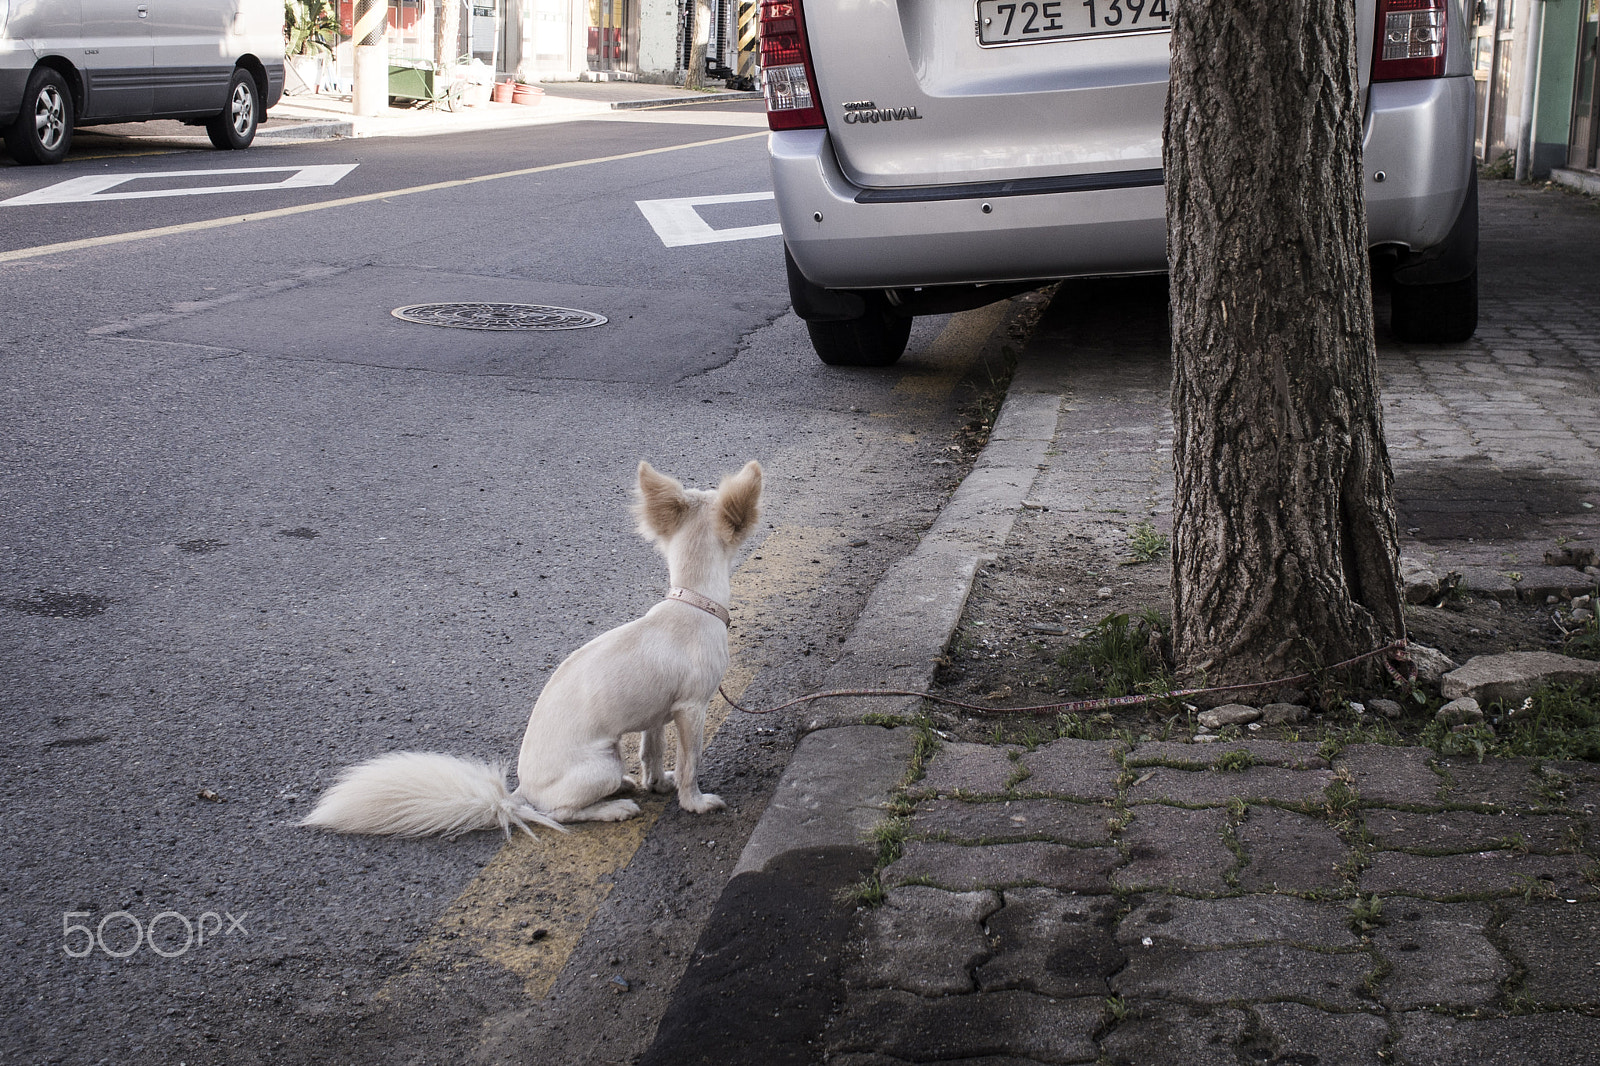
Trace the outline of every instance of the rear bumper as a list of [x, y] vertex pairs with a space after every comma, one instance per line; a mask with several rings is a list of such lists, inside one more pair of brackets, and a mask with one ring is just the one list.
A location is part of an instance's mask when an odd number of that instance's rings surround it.
[[1124, 189], [881, 203], [856, 201], [865, 190], [849, 182], [840, 169], [825, 130], [773, 131], [769, 145], [780, 223], [794, 259], [807, 278], [828, 288], [891, 288], [1059, 277], [1082, 273], [1133, 273], [1165, 270], [1164, 190], [1158, 185]]
[[34, 52], [20, 41], [0, 38], [0, 128], [8, 126], [14, 121], [19, 113], [27, 79], [33, 68], [36, 58]]
[[265, 96], [262, 102], [262, 112], [278, 104], [281, 99], [285, 83], [285, 63], [280, 60], [263, 64], [267, 79], [267, 88]]
[[[1158, 185], [983, 197], [961, 193], [909, 202], [869, 202], [875, 193], [849, 182], [839, 167], [826, 130], [774, 131], [768, 140], [777, 206], [786, 244], [803, 275], [816, 285], [838, 289], [877, 289], [1157, 272], [1167, 267], [1164, 189]], [[1372, 86], [1363, 142], [1370, 243], [1423, 252], [1445, 241], [1457, 219], [1473, 176], [1471, 78], [1452, 78]]]
[[1377, 84], [1370, 88], [1363, 147], [1369, 238], [1372, 246], [1393, 245], [1421, 254], [1447, 241], [1476, 176], [1472, 149], [1474, 85], [1470, 76]]

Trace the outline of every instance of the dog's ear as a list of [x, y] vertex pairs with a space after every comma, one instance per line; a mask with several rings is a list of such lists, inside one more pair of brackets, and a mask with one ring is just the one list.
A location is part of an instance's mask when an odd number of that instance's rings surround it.
[[719, 485], [716, 504], [718, 509], [719, 525], [724, 539], [731, 543], [739, 543], [752, 532], [759, 518], [759, 503], [762, 484], [762, 470], [758, 462], [750, 461], [736, 474], [726, 478]]
[[678, 530], [691, 510], [691, 503], [680, 482], [657, 471], [647, 462], [641, 461], [638, 468], [637, 499], [633, 510], [639, 523], [639, 532], [648, 539], [667, 539]]

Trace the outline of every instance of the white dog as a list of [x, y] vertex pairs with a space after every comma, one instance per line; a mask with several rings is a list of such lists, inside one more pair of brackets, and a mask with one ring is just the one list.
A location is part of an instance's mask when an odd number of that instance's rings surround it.
[[[725, 807], [719, 796], [700, 792], [696, 778], [708, 706], [728, 666], [727, 611], [735, 552], [757, 524], [763, 471], [753, 460], [712, 491], [690, 490], [641, 461], [635, 511], [641, 533], [665, 554], [673, 588], [642, 617], [596, 637], [566, 659], [553, 673], [534, 706], [520, 752], [517, 790], [507, 791], [502, 766], [435, 753], [394, 753], [351, 767], [300, 824], [351, 833], [451, 836], [476, 829], [515, 826], [532, 835], [529, 821], [564, 831], [563, 822], [626, 820], [640, 811], [633, 799], [611, 797], [623, 788], [668, 792], [676, 787], [682, 808], [700, 814]], [[640, 782], [624, 775], [620, 742], [623, 734], [642, 733]], [[665, 726], [671, 720], [677, 732], [676, 775], [663, 769]]]

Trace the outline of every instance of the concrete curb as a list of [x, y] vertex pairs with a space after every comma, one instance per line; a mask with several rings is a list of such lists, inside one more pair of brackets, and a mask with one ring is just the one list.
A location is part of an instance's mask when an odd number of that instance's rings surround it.
[[[979, 565], [994, 558], [1005, 544], [1055, 437], [1063, 396], [1028, 371], [1032, 344], [1019, 357], [1019, 366], [988, 441], [974, 465], [914, 551], [890, 569], [871, 594], [828, 679], [827, 687], [925, 690], [961, 616]], [[787, 853], [822, 846], [859, 846], [901, 783], [910, 752], [908, 731], [856, 725], [867, 711], [889, 715], [913, 712], [919, 701], [915, 696], [895, 699], [839, 699], [831, 710], [813, 712], [774, 796], [747, 843], [732, 876], [763, 869]]]
[[801, 739], [764, 814], [746, 844], [729, 880], [747, 872], [764, 870], [775, 859], [792, 852], [836, 845], [859, 845], [881, 817], [884, 798], [902, 783], [913, 748], [913, 732], [905, 728], [889, 729], [859, 725], [816, 731]]
[[326, 122], [310, 122], [267, 128], [259, 128], [255, 136], [258, 141], [275, 141], [292, 142], [346, 138], [354, 135], [354, 123], [350, 121], [330, 121]]
[[[864, 713], [914, 713], [919, 698], [829, 700], [836, 708], [812, 713], [791, 759], [718, 899], [640, 1066], [763, 1061], [781, 1066], [819, 1062], [819, 1041], [837, 1007], [846, 951], [840, 950], [855, 918], [854, 891], [877, 862], [870, 835], [908, 770], [916, 738], [913, 730], [860, 724]], [[1005, 400], [988, 444], [916, 549], [877, 584], [825, 683], [828, 688], [883, 687], [924, 692], [960, 618], [978, 566], [1002, 549], [1054, 439], [1063, 399], [1057, 391], [1014, 387]], [[730, 996], [739, 996], [739, 1009], [728, 1009]], [[1029, 360], [1024, 349], [1018, 378]]]
[[611, 110], [626, 110], [670, 106], [693, 106], [715, 103], [764, 99], [764, 94], [757, 92], [732, 91], [706, 94], [702, 97], [688, 98], [677, 98], [671, 97], [630, 101], [615, 101], [610, 104]]
[[514, 128], [580, 120], [610, 113], [673, 107], [690, 107], [764, 99], [758, 92], [715, 92], [689, 97], [656, 97], [607, 101], [547, 95], [545, 105], [501, 111], [473, 109], [457, 114], [437, 112], [425, 109], [389, 109], [383, 115], [368, 117], [339, 117], [344, 101], [333, 107], [314, 107], [297, 97], [285, 98], [273, 116], [285, 124], [261, 127], [256, 134], [257, 140], [282, 143], [332, 139], [435, 135], [445, 133]]
[[1550, 180], [1589, 195], [1594, 196], [1600, 195], [1600, 178], [1587, 172], [1563, 168], [1556, 168], [1551, 171]]

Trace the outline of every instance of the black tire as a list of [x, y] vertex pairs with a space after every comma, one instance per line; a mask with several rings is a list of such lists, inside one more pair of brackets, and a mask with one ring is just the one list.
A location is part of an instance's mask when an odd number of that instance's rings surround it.
[[20, 110], [14, 122], [4, 130], [4, 138], [9, 154], [19, 165], [51, 165], [59, 163], [66, 155], [70, 146], [75, 116], [73, 99], [66, 81], [60, 73], [48, 67], [34, 69], [27, 80]]
[[1478, 275], [1475, 269], [1469, 276], [1455, 282], [1413, 285], [1396, 282], [1391, 289], [1391, 332], [1397, 340], [1410, 343], [1460, 343], [1469, 340], [1475, 332], [1478, 318]]
[[873, 293], [862, 293], [866, 303], [865, 312], [860, 318], [841, 321], [807, 321], [806, 325], [814, 348], [821, 361], [832, 366], [881, 367], [894, 364], [905, 351], [912, 325], [912, 318], [894, 314], [883, 296]]
[[222, 112], [207, 121], [206, 128], [210, 141], [216, 148], [224, 150], [238, 150], [248, 148], [253, 141], [258, 125], [258, 86], [248, 70], [236, 69], [229, 84], [227, 105]]

